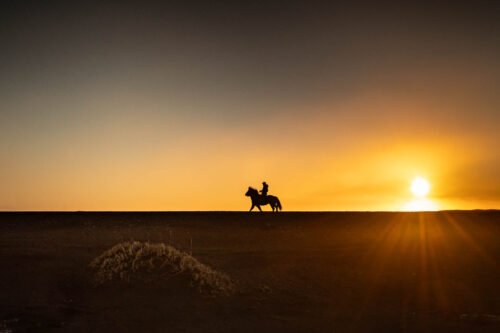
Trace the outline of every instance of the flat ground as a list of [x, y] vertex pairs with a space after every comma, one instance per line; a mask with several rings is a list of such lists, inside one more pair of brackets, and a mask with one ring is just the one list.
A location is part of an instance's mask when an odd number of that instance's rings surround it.
[[[462, 212], [408, 213], [132, 213], [0, 213], [0, 331], [124, 332], [128, 331], [161, 332], [500, 332], [500, 296], [500, 211], [469, 211]], [[169, 288], [167, 280], [162, 287], [117, 284], [110, 286], [94, 287], [88, 263], [114, 244], [129, 240], [162, 242], [193, 254], [199, 260], [228, 275], [239, 284], [237, 292], [229, 297], [207, 297], [185, 288]]]

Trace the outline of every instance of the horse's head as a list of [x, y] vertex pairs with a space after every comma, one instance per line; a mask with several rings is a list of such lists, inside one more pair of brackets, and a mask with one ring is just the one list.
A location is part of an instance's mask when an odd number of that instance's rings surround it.
[[253, 187], [248, 187], [248, 189], [246, 193], [245, 192], [245, 196], [249, 196], [250, 197], [256, 194], [258, 194], [258, 191], [257, 190], [252, 188]]

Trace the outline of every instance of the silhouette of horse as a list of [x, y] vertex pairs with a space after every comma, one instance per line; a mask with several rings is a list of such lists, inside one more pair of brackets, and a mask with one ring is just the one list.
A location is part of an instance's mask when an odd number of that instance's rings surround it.
[[262, 212], [262, 210], [260, 206], [269, 204], [274, 212], [275, 211], [282, 210], [282, 208], [281, 204], [279, 200], [276, 196], [270, 195], [263, 196], [259, 194], [258, 190], [255, 189], [251, 187], [249, 187], [247, 193], [246, 191], [245, 196], [247, 196], [251, 198], [252, 204], [250, 211], [252, 211], [255, 206]]

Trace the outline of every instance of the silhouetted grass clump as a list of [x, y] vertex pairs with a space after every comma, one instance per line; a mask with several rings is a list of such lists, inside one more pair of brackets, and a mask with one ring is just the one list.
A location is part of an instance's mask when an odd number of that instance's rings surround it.
[[96, 284], [104, 284], [112, 282], [124, 282], [130, 284], [150, 284], [162, 286], [177, 286], [182, 285], [193, 287], [203, 294], [220, 295], [227, 295], [232, 293], [234, 289], [234, 284], [228, 276], [200, 262], [196, 258], [169, 245], [162, 243], [151, 244], [147, 242], [130, 241], [118, 244], [106, 251], [90, 263], [90, 267], [94, 272], [94, 276]]

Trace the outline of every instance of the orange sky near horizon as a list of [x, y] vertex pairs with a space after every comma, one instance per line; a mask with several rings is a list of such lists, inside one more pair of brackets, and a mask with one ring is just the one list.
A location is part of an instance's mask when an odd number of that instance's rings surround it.
[[[489, 162], [495, 137], [488, 138], [482, 133], [454, 135], [452, 130], [441, 130], [442, 123], [430, 124], [415, 118], [411, 120], [398, 118], [414, 117], [414, 109], [405, 114], [395, 113], [392, 123], [380, 117], [378, 109], [396, 108], [400, 110], [417, 107], [415, 103], [381, 99], [376, 95], [333, 107], [346, 109], [334, 116], [304, 117], [290, 117], [281, 122], [277, 119], [269, 119], [263, 124], [242, 125], [231, 128], [221, 128], [192, 124], [192, 133], [176, 132], [175, 126], [171, 126], [172, 134], [166, 135], [156, 121], [146, 120], [139, 114], [130, 113], [128, 118], [115, 118], [105, 126], [99, 121], [96, 128], [89, 127], [71, 135], [69, 141], [58, 140], [55, 132], [46, 137], [53, 142], [31, 142], [2, 161], [2, 188], [0, 192], [1, 210], [247, 210], [251, 204], [244, 194], [247, 186], [260, 187], [263, 179], [270, 184], [270, 193], [279, 196], [286, 210], [402, 210], [414, 198], [409, 188], [413, 177], [422, 176], [431, 181], [432, 189], [428, 197], [440, 209], [487, 209], [500, 207], [499, 180], [496, 173], [484, 174], [482, 165]], [[362, 118], [350, 110], [366, 108]]]
[[0, 37], [4, 37], [4, 50], [0, 55], [0, 211], [77, 210], [91, 211], [248, 210], [251, 202], [244, 194], [249, 185], [260, 189], [262, 180], [270, 184], [270, 193], [279, 196], [285, 211], [380, 210], [406, 210], [415, 199], [410, 190], [411, 180], [420, 175], [432, 184], [427, 199], [438, 209], [500, 209], [500, 156], [498, 152], [500, 113], [499, 21], [492, 17], [489, 8], [442, 7], [436, 4], [429, 7], [331, 5], [264, 6], [231, 5], [211, 8], [166, 4], [109, 5], [84, 3], [79, 7], [13, 5], [0, 14]]

